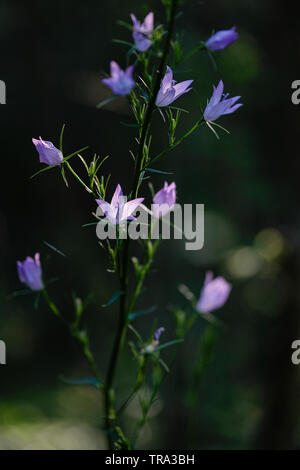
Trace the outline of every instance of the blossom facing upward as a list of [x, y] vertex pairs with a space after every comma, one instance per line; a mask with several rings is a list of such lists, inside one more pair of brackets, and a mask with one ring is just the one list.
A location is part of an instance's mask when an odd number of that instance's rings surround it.
[[173, 73], [170, 67], [168, 65], [166, 68], [166, 73], [163, 79], [162, 79], [160, 87], [155, 103], [159, 107], [163, 107], [169, 105], [183, 94], [191, 90], [189, 87], [194, 80], [187, 80], [182, 82], [176, 83], [173, 79]]
[[123, 194], [121, 186], [118, 184], [112, 198], [111, 203], [109, 203], [103, 200], [99, 199], [96, 200], [97, 203], [101, 208], [106, 217], [112, 224], [116, 225], [121, 223], [127, 220], [135, 220], [135, 217], [132, 216], [132, 214], [142, 202], [143, 202], [144, 198], [139, 198], [126, 202], [125, 203], [126, 198]]
[[163, 188], [156, 193], [153, 199], [154, 204], [153, 205], [153, 215], [157, 218], [163, 217], [174, 207], [176, 200], [176, 185], [174, 181], [169, 185], [165, 181]]
[[153, 340], [155, 341], [159, 341], [159, 339], [161, 335], [165, 330], [165, 328], [163, 327], [159, 327], [161, 328], [156, 329], [153, 336]]
[[242, 103], [234, 104], [242, 97], [236, 96], [232, 98], [227, 98], [229, 94], [223, 94], [224, 89], [224, 85], [221, 79], [217, 87], [213, 87], [214, 90], [210, 100], [207, 105], [204, 111], [203, 118], [204, 116], [205, 121], [214, 121], [222, 115], [230, 114], [237, 110], [237, 109], [243, 105]]
[[52, 166], [56, 166], [62, 163], [63, 159], [63, 156], [61, 151], [55, 147], [53, 143], [49, 141], [43, 141], [41, 137], [39, 137], [39, 139], [32, 138], [32, 141], [36, 148], [39, 154], [39, 159], [41, 163], [45, 163], [48, 165]]
[[225, 49], [227, 47], [231, 44], [238, 39], [238, 34], [235, 27], [230, 28], [232, 29], [218, 31], [214, 34], [207, 40], [205, 44], [207, 49], [214, 51]]
[[133, 66], [129, 66], [125, 71], [121, 69], [119, 65], [114, 61], [110, 61], [110, 78], [106, 78], [102, 79], [102, 83], [106, 85], [111, 88], [111, 89], [115, 94], [124, 96], [130, 93], [130, 92], [135, 85], [135, 82], [133, 78]]
[[196, 306], [197, 311], [201, 313], [207, 313], [222, 307], [224, 305], [228, 298], [232, 288], [231, 284], [226, 281], [223, 277], [216, 277], [214, 280], [212, 272], [207, 272], [202, 290], [200, 296], [199, 300]]
[[151, 36], [153, 31], [154, 23], [154, 16], [153, 12], [149, 12], [144, 19], [143, 23], [140, 23], [137, 19], [134, 14], [130, 15], [132, 20], [133, 26], [133, 37], [136, 47], [138, 51], [143, 52], [147, 50], [151, 45]]
[[17, 268], [18, 274], [20, 281], [28, 286], [31, 290], [35, 291], [39, 291], [44, 288], [42, 280], [42, 271], [40, 261], [40, 257], [39, 253], [35, 253], [34, 259], [28, 256], [23, 262], [17, 260]]
[[163, 327], [158, 327], [160, 328], [156, 329], [154, 333], [152, 342], [145, 348], [144, 352], [149, 353], [153, 352], [155, 348], [159, 345], [159, 339], [161, 335], [165, 330], [165, 328]]

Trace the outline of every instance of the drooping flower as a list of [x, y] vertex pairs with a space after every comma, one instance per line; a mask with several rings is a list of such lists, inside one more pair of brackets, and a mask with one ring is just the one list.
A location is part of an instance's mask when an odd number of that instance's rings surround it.
[[167, 66], [165, 75], [161, 82], [160, 88], [157, 96], [155, 104], [159, 107], [163, 107], [169, 105], [183, 94], [191, 90], [189, 87], [194, 80], [187, 80], [182, 82], [176, 83], [173, 79], [173, 73], [170, 67]]
[[230, 114], [237, 110], [237, 109], [243, 105], [242, 103], [234, 104], [242, 97], [236, 96], [232, 98], [227, 99], [228, 93], [223, 95], [224, 87], [223, 81], [221, 79], [216, 89], [214, 86], [214, 90], [210, 100], [205, 108], [203, 116], [206, 121], [214, 121], [222, 115]]
[[144, 19], [143, 23], [140, 23], [137, 19], [134, 14], [130, 14], [133, 24], [133, 37], [136, 47], [138, 51], [143, 52], [147, 50], [151, 45], [151, 36], [153, 31], [154, 23], [154, 16], [153, 12], [149, 12]]
[[160, 328], [156, 329], [154, 333], [152, 342], [145, 348], [144, 352], [149, 353], [153, 352], [155, 348], [159, 345], [159, 339], [161, 335], [165, 330], [165, 328], [163, 327], [158, 327]]
[[139, 198], [126, 202], [125, 203], [126, 198], [123, 194], [121, 186], [118, 184], [112, 198], [111, 203], [109, 203], [103, 200], [99, 199], [96, 200], [97, 203], [101, 208], [106, 217], [112, 224], [116, 225], [121, 223], [127, 220], [135, 220], [135, 217], [132, 216], [132, 214], [142, 202], [143, 202], [144, 198]]
[[114, 94], [125, 96], [130, 93], [131, 89], [135, 86], [135, 82], [133, 78], [133, 66], [129, 66], [125, 71], [121, 69], [119, 65], [114, 61], [110, 61], [110, 74], [111, 74], [110, 78], [106, 78], [102, 79], [102, 83], [110, 87]]
[[224, 305], [228, 298], [232, 288], [231, 284], [227, 282], [224, 278], [220, 276], [213, 279], [213, 272], [207, 272], [202, 290], [200, 294], [200, 297], [196, 307], [197, 311], [201, 313], [207, 313], [222, 307]]
[[28, 256], [23, 262], [17, 260], [17, 269], [19, 278], [21, 282], [26, 284], [31, 290], [35, 291], [39, 291], [44, 288], [42, 280], [42, 271], [40, 261], [40, 257], [39, 253], [35, 253], [34, 259]]
[[205, 44], [207, 49], [213, 51], [225, 49], [227, 47], [232, 43], [238, 39], [238, 34], [235, 27], [230, 28], [232, 29], [218, 31], [214, 34], [207, 40]]
[[53, 143], [49, 141], [44, 141], [40, 136], [39, 139], [32, 138], [32, 141], [36, 148], [39, 154], [39, 158], [40, 162], [46, 163], [47, 165], [56, 166], [62, 163], [63, 159], [63, 156], [61, 151], [55, 147]]
[[154, 204], [152, 205], [153, 211], [153, 215], [157, 218], [163, 217], [174, 207], [176, 200], [176, 185], [174, 181], [169, 185], [165, 181], [163, 188], [156, 193], [153, 199]]

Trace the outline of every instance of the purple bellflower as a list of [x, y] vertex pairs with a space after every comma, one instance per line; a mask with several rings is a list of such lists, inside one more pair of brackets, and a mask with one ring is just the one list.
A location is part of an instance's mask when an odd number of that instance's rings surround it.
[[111, 74], [110, 78], [106, 78], [102, 79], [102, 83], [106, 85], [111, 88], [111, 89], [115, 94], [124, 96], [130, 93], [131, 89], [135, 86], [135, 82], [133, 78], [133, 66], [129, 66], [124, 72], [115, 61], [110, 61], [110, 74]]
[[52, 166], [56, 166], [61, 164], [63, 160], [63, 156], [61, 151], [55, 147], [53, 143], [49, 141], [43, 141], [41, 137], [39, 137], [39, 139], [32, 138], [32, 141], [35, 146], [37, 151], [38, 151], [39, 155], [40, 162], [45, 163], [48, 165]]
[[39, 253], [35, 253], [34, 259], [28, 256], [23, 262], [17, 260], [17, 268], [18, 274], [20, 281], [28, 286], [31, 290], [35, 291], [39, 291], [44, 288], [42, 280], [42, 271], [40, 263], [40, 257]]
[[156, 193], [153, 199], [154, 204], [153, 205], [153, 215], [157, 218], [163, 217], [174, 207], [176, 200], [176, 185], [174, 181], [169, 185], [165, 181], [163, 188]]
[[147, 50], [151, 45], [151, 36], [153, 31], [154, 23], [154, 15], [151, 11], [144, 19], [143, 23], [140, 23], [137, 19], [134, 14], [130, 14], [133, 24], [133, 37], [136, 47], [138, 51], [143, 52]]
[[217, 120], [220, 116], [232, 113], [244, 104], [240, 104], [242, 103], [234, 104], [240, 99], [240, 95], [235, 97], [227, 99], [229, 93], [223, 94], [224, 89], [224, 85], [221, 79], [217, 87], [213, 87], [214, 89], [213, 93], [204, 111], [203, 118], [204, 116], [205, 121], [211, 122]]
[[143, 202], [144, 198], [139, 198], [126, 202], [125, 203], [126, 197], [123, 196], [122, 190], [120, 185], [118, 184], [112, 198], [111, 203], [98, 199], [96, 201], [101, 208], [107, 219], [114, 225], [118, 225], [127, 220], [135, 220], [135, 217], [132, 216], [132, 214], [142, 202]]
[[222, 307], [224, 305], [228, 298], [232, 288], [231, 284], [226, 281], [223, 277], [216, 277], [214, 280], [212, 272], [207, 272], [202, 290], [200, 296], [199, 300], [196, 307], [197, 311], [201, 313], [207, 313]]
[[161, 82], [160, 88], [156, 98], [155, 104], [159, 107], [169, 106], [173, 102], [183, 94], [191, 90], [189, 87], [194, 80], [187, 80], [182, 82], [176, 83], [173, 79], [173, 73], [170, 67], [167, 66], [165, 75]]
[[214, 34], [207, 40], [205, 44], [206, 48], [210, 50], [211, 51], [215, 51], [224, 49], [230, 45], [232, 43], [238, 39], [238, 34], [235, 27], [230, 28], [232, 29], [218, 31]]

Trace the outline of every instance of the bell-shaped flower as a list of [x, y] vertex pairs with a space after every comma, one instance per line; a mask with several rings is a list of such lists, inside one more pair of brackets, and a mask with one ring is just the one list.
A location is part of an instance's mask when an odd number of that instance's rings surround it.
[[132, 89], [135, 85], [135, 82], [133, 78], [133, 66], [129, 66], [125, 71], [121, 69], [119, 65], [114, 61], [110, 61], [110, 74], [111, 74], [110, 78], [106, 78], [102, 79], [102, 83], [110, 87], [114, 94], [125, 96], [125, 95], [129, 94]]
[[218, 31], [214, 34], [207, 40], [205, 44], [206, 48], [212, 51], [215, 51], [224, 49], [238, 39], [238, 34], [235, 27], [230, 28], [232, 29]]
[[176, 83], [173, 79], [173, 73], [170, 67], [167, 66], [165, 75], [161, 82], [160, 88], [156, 98], [155, 104], [160, 107], [168, 106], [183, 94], [191, 90], [193, 88], [189, 88], [193, 80], [187, 80], [182, 82]]
[[153, 199], [154, 204], [152, 206], [153, 211], [153, 215], [157, 218], [163, 217], [174, 207], [176, 200], [176, 185], [174, 181], [169, 185], [165, 181], [163, 188], [156, 193]]
[[61, 151], [55, 147], [53, 143], [49, 141], [44, 141], [40, 136], [39, 139], [32, 138], [32, 141], [36, 148], [39, 154], [39, 158], [40, 162], [46, 163], [48, 165], [52, 166], [56, 166], [61, 164], [63, 160], [63, 156]]
[[31, 290], [35, 291], [39, 291], [44, 288], [42, 280], [42, 271], [40, 261], [40, 257], [39, 253], [35, 253], [34, 259], [28, 256], [23, 262], [17, 260], [17, 268], [18, 274], [20, 281], [28, 286]]
[[154, 16], [153, 12], [149, 12], [144, 19], [143, 23], [140, 23], [137, 19], [134, 14], [130, 14], [133, 24], [133, 37], [136, 47], [138, 51], [143, 52], [147, 50], [151, 45], [151, 36], [153, 31], [154, 23]]
[[224, 305], [228, 298], [232, 288], [231, 284], [226, 281], [223, 277], [216, 277], [214, 280], [212, 272], [207, 272], [202, 290], [200, 296], [199, 300], [196, 306], [197, 311], [201, 313], [207, 313], [222, 307]]
[[210, 100], [205, 108], [203, 116], [205, 120], [209, 122], [214, 121], [223, 115], [230, 114], [237, 110], [237, 109], [243, 105], [240, 103], [234, 104], [242, 97], [238, 96], [231, 98], [227, 98], [229, 93], [223, 94], [224, 89], [224, 85], [221, 79], [218, 85], [214, 90]]
[[123, 195], [121, 186], [118, 184], [112, 198], [111, 203], [109, 203], [103, 200], [99, 199], [96, 200], [97, 203], [101, 208], [104, 214], [111, 224], [117, 225], [128, 220], [136, 220], [132, 215], [139, 205], [143, 202], [144, 198], [139, 198], [126, 202], [125, 203], [126, 198]]

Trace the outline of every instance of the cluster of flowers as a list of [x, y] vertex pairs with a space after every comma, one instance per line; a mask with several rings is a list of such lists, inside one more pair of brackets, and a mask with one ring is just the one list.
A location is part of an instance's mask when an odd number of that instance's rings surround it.
[[[210, 122], [214, 121], [223, 115], [232, 113], [243, 105], [240, 103], [234, 104], [239, 100], [240, 96], [228, 98], [228, 94], [223, 95], [224, 86], [222, 79], [214, 90], [213, 94], [205, 109], [203, 116], [206, 122]], [[166, 73], [162, 81], [155, 103], [157, 107], [167, 107], [182, 95], [190, 91], [193, 80], [188, 80], [178, 83], [173, 80], [173, 72], [168, 65]], [[133, 77], [134, 66], [129, 66], [126, 70], [122, 70], [115, 61], [110, 61], [110, 77], [101, 81], [112, 90], [114, 94], [124, 96], [129, 94], [136, 84]], [[133, 24], [133, 37], [136, 49], [141, 52], [146, 51], [152, 44], [151, 39], [154, 28], [154, 15], [151, 11], [141, 24], [132, 13], [131, 17]], [[232, 29], [219, 31], [211, 36], [204, 44], [205, 48], [211, 51], [223, 50], [239, 37], [234, 27]]]
[[[207, 272], [196, 310], [201, 313], [208, 313], [223, 306], [227, 300], [231, 290], [231, 285], [222, 277], [213, 278], [213, 273]], [[138, 198], [125, 202], [121, 186], [118, 184], [110, 203], [101, 199], [96, 199], [96, 203], [100, 206], [109, 222], [113, 224], [120, 224], [128, 220], [134, 220], [133, 213], [145, 198]], [[207, 122], [211, 122], [223, 115], [232, 113], [242, 105], [238, 101], [240, 96], [228, 98], [228, 94], [224, 94], [224, 85], [221, 79], [218, 86], [214, 88], [213, 93], [203, 113], [203, 119]], [[155, 103], [157, 107], [165, 107], [169, 105], [182, 95], [190, 91], [193, 80], [188, 80], [178, 83], [173, 80], [173, 72], [167, 65], [165, 75], [162, 79]], [[136, 84], [133, 77], [134, 66], [129, 66], [124, 72], [115, 61], [110, 62], [110, 77], [103, 79], [103, 83], [109, 87], [114, 94], [123, 96], [129, 94]], [[40, 257], [37, 252], [34, 258], [28, 257], [22, 262], [17, 262], [18, 275], [21, 282], [25, 284], [33, 291], [40, 291], [44, 289]], [[142, 53], [151, 47], [154, 28], [154, 15], [151, 11], [140, 24], [135, 15], [131, 14], [133, 26], [133, 37], [136, 49]], [[153, 201], [157, 208], [154, 216], [158, 218], [163, 217], [176, 203], [176, 186], [174, 181], [169, 185], [166, 181], [163, 188], [155, 194]], [[63, 161], [62, 152], [51, 142], [40, 139], [32, 139], [33, 143], [38, 151], [40, 162], [53, 166], [60, 165]], [[220, 31], [212, 35], [204, 44], [208, 50], [213, 51], [224, 49], [239, 37], [234, 27], [228, 30]], [[150, 349], [155, 348], [164, 329], [162, 326], [155, 332]]]

